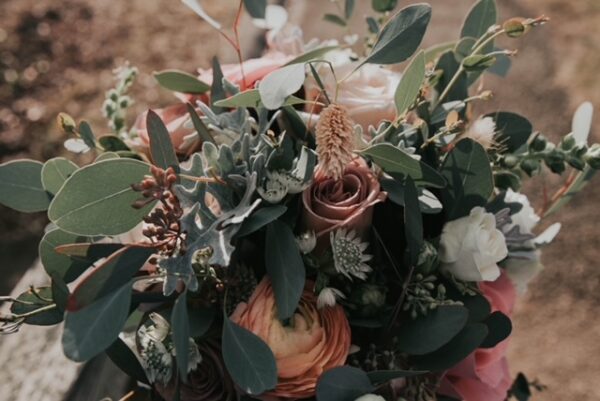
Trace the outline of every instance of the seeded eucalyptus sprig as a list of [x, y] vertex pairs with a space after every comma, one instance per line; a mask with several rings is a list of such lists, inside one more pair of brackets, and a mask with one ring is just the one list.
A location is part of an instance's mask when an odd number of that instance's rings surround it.
[[117, 135], [121, 134], [126, 130], [125, 119], [127, 109], [133, 105], [133, 100], [127, 94], [128, 91], [138, 74], [138, 69], [129, 65], [128, 62], [113, 71], [117, 85], [112, 89], [106, 92], [106, 97], [102, 107], [103, 115], [109, 120], [108, 125]]

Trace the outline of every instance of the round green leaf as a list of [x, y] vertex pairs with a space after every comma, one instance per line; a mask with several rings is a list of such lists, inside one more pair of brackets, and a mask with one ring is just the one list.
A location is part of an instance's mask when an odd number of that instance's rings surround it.
[[[28, 290], [17, 297], [17, 302], [14, 302], [11, 307], [11, 313], [18, 315], [31, 312], [40, 308], [48, 306], [54, 303], [52, 293], [51, 287], [36, 288], [38, 296], [34, 294], [31, 289]], [[33, 325], [43, 325], [41, 326], [53, 325], [59, 323], [63, 320], [63, 314], [59, 308], [53, 308], [46, 311], [42, 312], [26, 318], [25, 323]]]
[[55, 248], [62, 245], [86, 242], [88, 238], [68, 233], [57, 228], [45, 233], [39, 245], [39, 255], [45, 270], [50, 277], [57, 273], [66, 283], [73, 281], [91, 265], [93, 261], [74, 260], [67, 255], [56, 253]]
[[268, 110], [274, 110], [284, 105], [287, 97], [298, 91], [303, 85], [305, 78], [305, 69], [304, 64], [299, 63], [285, 66], [266, 75], [259, 83], [258, 89], [262, 103]]
[[42, 169], [41, 176], [43, 186], [46, 191], [53, 195], [57, 193], [69, 176], [73, 174], [78, 168], [76, 164], [65, 158], [60, 157], [48, 160], [44, 165]]
[[52, 202], [48, 212], [49, 219], [63, 230], [71, 233], [90, 236], [101, 235], [118, 235], [134, 228], [153, 207], [153, 202], [140, 209], [133, 208], [132, 204], [141, 197], [141, 194], [133, 190], [131, 186], [143, 180], [145, 176], [149, 174], [149, 166], [145, 163], [130, 159], [111, 159], [92, 164], [77, 171], [67, 180]]
[[348, 366], [341, 366], [329, 370], [322, 374], [317, 383], [316, 394], [317, 401], [351, 401], [365, 394], [373, 392], [375, 389], [366, 373], [360, 369]]
[[406, 69], [398, 86], [395, 92], [395, 103], [398, 116], [404, 115], [415, 102], [420, 92], [421, 85], [423, 84], [425, 77], [425, 59], [424, 52], [420, 51], [413, 59]]
[[251, 332], [232, 322], [229, 318], [225, 317], [223, 325], [222, 340], [222, 351], [224, 363], [233, 380], [242, 390], [251, 395], [257, 395], [274, 388], [277, 384], [277, 368], [275, 358], [270, 348], [257, 336]]
[[509, 112], [499, 112], [486, 115], [493, 118], [496, 123], [496, 128], [498, 133], [495, 137], [495, 141], [500, 145], [500, 149], [510, 152], [515, 152], [526, 144], [533, 131], [533, 126], [527, 119], [518, 114]]
[[31, 160], [14, 160], [0, 165], [0, 203], [15, 210], [23, 212], [37, 212], [47, 210], [50, 203], [50, 196], [46, 191], [43, 186], [41, 178], [43, 165], [39, 162]]

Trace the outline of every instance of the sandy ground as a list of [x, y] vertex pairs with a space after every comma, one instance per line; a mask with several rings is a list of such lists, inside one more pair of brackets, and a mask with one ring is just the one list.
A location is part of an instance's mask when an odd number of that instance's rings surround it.
[[[157, 88], [151, 76], [152, 71], [167, 68], [180, 68], [192, 72], [195, 68], [208, 66], [210, 58], [216, 54], [227, 60], [233, 56], [223, 40], [178, 2], [171, 0], [65, 0], [58, 2], [47, 0], [2, 0], [0, 4], [0, 161], [26, 156], [44, 160], [61, 151], [61, 138], [52, 120], [60, 110], [90, 120], [100, 133], [104, 125], [99, 112], [105, 90], [112, 86], [110, 69], [127, 59], [139, 68], [141, 74], [133, 93], [138, 102], [136, 111], [146, 105], [158, 107], [171, 101], [169, 95]], [[511, 365], [514, 372], [522, 371], [548, 386], [548, 390], [532, 399], [549, 401], [566, 400], [600, 400], [600, 389], [594, 381], [600, 374], [600, 321], [598, 317], [600, 301], [599, 237], [597, 204], [600, 199], [599, 182], [596, 178], [568, 208], [549, 218], [544, 226], [558, 220], [563, 222], [563, 231], [556, 241], [544, 254], [545, 271], [530, 287], [530, 291], [519, 303], [514, 321], [516, 334], [511, 345]], [[507, 79], [487, 78], [485, 85], [494, 90], [496, 97], [487, 108], [515, 111], [530, 117], [536, 128], [554, 140], [569, 131], [572, 112], [582, 100], [592, 100], [600, 113], [600, 83], [596, 72], [600, 64], [600, 2], [596, 0], [498, 0], [502, 17], [548, 15], [553, 19], [551, 24], [533, 32], [524, 39], [505, 44], [521, 50]], [[0, 206], [1, 290], [6, 291], [36, 256], [35, 242], [45, 222], [43, 216], [31, 217], [12, 212]], [[434, 17], [426, 42], [444, 41], [456, 36], [471, 0], [432, 0]], [[329, 5], [323, 0], [306, 0], [309, 6], [297, 19], [306, 21], [306, 38], [343, 33], [318, 18]], [[232, 20], [236, 1], [204, 1], [209, 12], [226, 25]], [[528, 187], [538, 206], [541, 198], [541, 185]], [[600, 119], [595, 120], [593, 139], [600, 142]], [[354, 22], [359, 26], [366, 7], [359, 7]], [[549, 175], [545, 181], [550, 188], [561, 183]], [[253, 35], [245, 35], [245, 41], [252, 43]]]

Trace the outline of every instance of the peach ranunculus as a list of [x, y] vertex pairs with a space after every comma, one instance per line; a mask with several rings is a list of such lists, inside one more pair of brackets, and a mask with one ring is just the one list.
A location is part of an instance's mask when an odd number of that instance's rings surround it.
[[317, 249], [322, 249], [329, 241], [328, 233], [338, 228], [344, 227], [357, 232], [363, 239], [366, 235], [372, 222], [374, 205], [385, 200], [388, 195], [381, 190], [379, 181], [362, 158], [356, 158], [347, 166], [339, 180], [328, 178], [317, 168], [313, 184], [302, 193], [303, 209], [303, 221], [307, 229], [315, 231], [317, 238]]
[[[363, 127], [366, 134], [370, 125], [376, 127], [384, 120], [393, 120], [396, 115], [394, 99], [396, 88], [401, 78], [401, 74], [384, 67], [372, 64], [366, 64], [341, 83], [338, 89], [336, 103], [346, 107], [352, 120]], [[319, 68], [319, 74], [327, 92], [330, 97], [335, 95], [336, 78], [341, 79], [345, 77], [356, 68], [357, 63], [348, 63], [334, 66], [336, 77], [333, 76], [329, 67], [324, 65]], [[305, 84], [306, 97], [309, 101], [319, 98], [320, 87], [310, 75]], [[310, 113], [312, 106], [307, 105], [306, 111]], [[311, 110], [318, 113], [319, 110]]]
[[[508, 345], [508, 340], [504, 340], [493, 348], [487, 349], [478, 349], [467, 358], [448, 371], [440, 388], [440, 392], [449, 396], [457, 397], [466, 401], [501, 401], [505, 399], [512, 382], [506, 357], [506, 352]], [[502, 272], [501, 276], [494, 282], [480, 282], [480, 288], [483, 294], [491, 304], [493, 311], [499, 311], [510, 317], [514, 306], [516, 295], [514, 286], [506, 273]]]
[[317, 381], [321, 374], [327, 370], [344, 364], [350, 348], [351, 334], [349, 324], [342, 307], [338, 305], [317, 309], [317, 298], [313, 291], [311, 282], [307, 282], [296, 313], [292, 319], [292, 324], [284, 326], [277, 317], [274, 293], [269, 279], [265, 277], [258, 285], [248, 302], [239, 304], [231, 318], [234, 322], [258, 335], [272, 350], [276, 360], [278, 375], [278, 383], [275, 389], [264, 394], [263, 397], [276, 397], [298, 399], [314, 396]]

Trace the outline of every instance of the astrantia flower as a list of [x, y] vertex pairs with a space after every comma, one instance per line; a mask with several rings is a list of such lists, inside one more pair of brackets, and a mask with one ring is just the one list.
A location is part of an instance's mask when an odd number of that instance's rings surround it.
[[495, 145], [494, 137], [496, 132], [496, 125], [494, 119], [491, 117], [483, 117], [473, 121], [467, 130], [460, 138], [469, 138], [477, 142], [481, 145], [486, 149], [489, 149]]
[[341, 228], [336, 231], [330, 233], [330, 238], [334, 261], [334, 265], [337, 272], [342, 274], [352, 280], [352, 276], [364, 280], [368, 277], [365, 275], [373, 270], [365, 263], [372, 259], [372, 255], [365, 254], [364, 251], [368, 248], [368, 243], [363, 242], [354, 230], [348, 232], [345, 228]]
[[321, 112], [316, 128], [317, 151], [319, 160], [319, 165], [321, 169], [326, 176], [337, 180], [341, 178], [345, 168], [351, 161], [353, 157], [354, 141], [354, 124], [350, 118], [345, 107], [335, 104], [331, 104]]
[[324, 287], [319, 293], [317, 300], [317, 306], [320, 310], [325, 307], [331, 307], [336, 305], [337, 299], [345, 299], [344, 294], [339, 290], [335, 288], [331, 287]]

